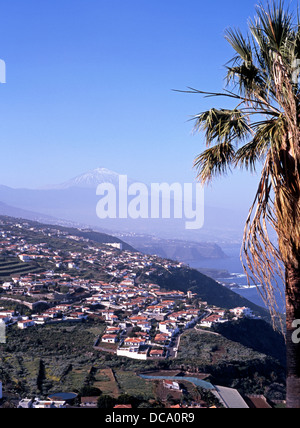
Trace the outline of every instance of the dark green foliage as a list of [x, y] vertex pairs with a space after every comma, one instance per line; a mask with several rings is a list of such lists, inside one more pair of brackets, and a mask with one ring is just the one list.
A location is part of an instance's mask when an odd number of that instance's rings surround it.
[[101, 395], [102, 393], [102, 391], [98, 388], [91, 386], [84, 386], [80, 391], [80, 395], [83, 397], [97, 397]]
[[[209, 333], [202, 333], [194, 331], [188, 331], [182, 336], [180, 349], [176, 366], [189, 371], [194, 372], [198, 371], [204, 373], [209, 373], [211, 383], [238, 389], [241, 392], [249, 394], [264, 394], [271, 397], [276, 390], [277, 399], [284, 399], [285, 383], [285, 367], [276, 359], [261, 352], [245, 346], [237, 341], [229, 340], [223, 336]], [[274, 338], [268, 342], [274, 346], [280, 346], [280, 342], [278, 343]], [[247, 329], [251, 332], [251, 324]], [[257, 325], [253, 325], [254, 330]], [[265, 349], [270, 353], [270, 349]]]
[[5, 375], [1, 376], [5, 388], [11, 392], [16, 391], [20, 397], [36, 394], [46, 397], [49, 393], [79, 391], [85, 386], [92, 386], [87, 383], [91, 378], [91, 368], [97, 359], [97, 354], [92, 347], [96, 337], [104, 331], [103, 325], [90, 321], [83, 323], [69, 323], [57, 324], [35, 327], [25, 330], [20, 330], [14, 326], [7, 329], [7, 344], [0, 344], [0, 369]]
[[214, 325], [214, 331], [218, 332], [228, 339], [240, 343], [249, 348], [261, 353], [263, 353], [279, 360], [281, 364], [285, 365], [286, 361], [286, 351], [284, 338], [282, 334], [273, 330], [270, 324], [267, 323], [262, 320], [252, 320], [246, 318], [228, 323]]
[[126, 405], [132, 405], [132, 407], [138, 407], [143, 401], [144, 400], [140, 399], [137, 397], [127, 394], [121, 394], [117, 399], [117, 404]]
[[222, 407], [217, 397], [209, 390], [204, 389], [199, 387], [197, 387], [197, 390], [202, 400], [209, 406], [211, 406]]
[[39, 367], [37, 379], [37, 387], [40, 392], [44, 391], [43, 390], [43, 382], [45, 381], [46, 377], [45, 369], [45, 365], [43, 361], [44, 360], [40, 360], [39, 365]]
[[101, 396], [100, 396], [97, 403], [97, 407], [100, 408], [109, 409], [113, 408], [116, 403], [116, 400], [112, 397], [108, 395], [103, 395]]

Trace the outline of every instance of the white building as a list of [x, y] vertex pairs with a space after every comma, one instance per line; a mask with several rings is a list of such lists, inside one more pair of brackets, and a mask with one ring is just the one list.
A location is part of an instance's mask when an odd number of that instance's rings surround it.
[[250, 318], [254, 316], [254, 315], [251, 309], [247, 307], [237, 307], [233, 309], [230, 309], [230, 312], [234, 314], [235, 316], [240, 317], [250, 317]]
[[18, 321], [17, 326], [19, 326], [17, 327], [21, 329], [25, 329], [27, 328], [35, 325], [35, 322], [32, 320], [21, 320], [23, 321]]
[[65, 408], [66, 406], [66, 402], [64, 401], [53, 401], [47, 400], [49, 401], [43, 400], [35, 400], [32, 405], [33, 408]]
[[117, 249], [122, 250], [123, 248], [122, 243], [106, 243], [106, 245], [110, 246]]
[[10, 282], [4, 282], [1, 287], [5, 290], [8, 291], [6, 290], [11, 290], [12, 288], [12, 283]]
[[147, 358], [148, 350], [142, 351], [141, 351], [139, 347], [128, 347], [126, 348], [119, 348], [117, 351], [117, 356], [121, 356], [133, 359], [140, 360], [147, 360]]
[[177, 327], [176, 322], [168, 321], [164, 321], [159, 323], [159, 331], [166, 334], [170, 337], [179, 332], [179, 328]]
[[21, 261], [26, 262], [30, 261], [31, 259], [31, 257], [29, 255], [25, 254], [21, 254], [18, 256]]
[[113, 344], [117, 342], [118, 340], [118, 338], [116, 334], [104, 334], [102, 337], [101, 341], [104, 343], [109, 343]]
[[29, 399], [25, 398], [26, 399], [21, 400], [18, 405], [19, 408], [64, 408], [66, 407], [66, 403], [65, 401], [53, 400], [41, 400], [38, 398], [33, 399]]
[[164, 380], [163, 381], [163, 386], [168, 389], [178, 391], [180, 391], [180, 386], [178, 382], [171, 380], [166, 379]]

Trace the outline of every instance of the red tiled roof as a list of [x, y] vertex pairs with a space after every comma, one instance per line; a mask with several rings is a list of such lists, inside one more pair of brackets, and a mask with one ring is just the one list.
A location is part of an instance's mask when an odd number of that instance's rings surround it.
[[122, 404], [124, 405], [118, 404], [120, 405], [115, 405], [114, 408], [132, 408], [132, 405], [130, 404], [126, 404], [128, 405]]

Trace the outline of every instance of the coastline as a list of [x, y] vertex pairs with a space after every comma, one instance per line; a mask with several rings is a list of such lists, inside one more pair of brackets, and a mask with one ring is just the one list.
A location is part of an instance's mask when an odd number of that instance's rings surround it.
[[[222, 285], [229, 288], [234, 292], [240, 295], [250, 301], [264, 308], [267, 308], [260, 295], [257, 287], [262, 287], [262, 284], [247, 284], [247, 276], [244, 272], [240, 259], [240, 245], [232, 244], [222, 248], [228, 257], [223, 259], [219, 259], [195, 262], [196, 261], [191, 261], [189, 266], [212, 278]], [[281, 313], [285, 313], [285, 303], [282, 299], [279, 291], [275, 291], [275, 295], [279, 310]]]

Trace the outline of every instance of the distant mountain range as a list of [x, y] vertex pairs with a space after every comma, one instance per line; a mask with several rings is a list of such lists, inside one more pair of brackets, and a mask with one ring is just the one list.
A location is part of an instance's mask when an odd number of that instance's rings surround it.
[[223, 251], [221, 247], [215, 243], [186, 241], [173, 239], [163, 239], [156, 237], [141, 235], [135, 235], [133, 236], [127, 236], [123, 237], [127, 243], [131, 245], [139, 251], [147, 254], [160, 256], [160, 257], [173, 260], [177, 260], [188, 264], [193, 261], [198, 262], [202, 262], [206, 260], [215, 260], [224, 259], [228, 256]]
[[[38, 189], [12, 188], [0, 185], [0, 214], [6, 214], [45, 222], [64, 224], [64, 222], [76, 226], [84, 225], [109, 233], [145, 234], [152, 235], [165, 239], [175, 239], [201, 242], [206, 241], [220, 243], [226, 241], [241, 241], [243, 226], [245, 220], [240, 214], [230, 210], [205, 206], [205, 224], [201, 230], [192, 231], [186, 230], [184, 226], [186, 219], [118, 219], [107, 219], [101, 220], [97, 217], [96, 208], [100, 198], [96, 194], [97, 185], [101, 183], [112, 183], [118, 190], [119, 174], [105, 168], [99, 168], [82, 174], [63, 183]], [[135, 181], [128, 178], [128, 186]]]
[[[56, 224], [60, 221], [58, 219], [42, 214], [20, 208], [14, 207], [6, 204], [0, 201], [0, 215], [5, 216], [17, 218], [19, 218], [31, 220], [39, 222], [46, 222], [52, 224]], [[62, 223], [64, 222], [62, 219]]]

